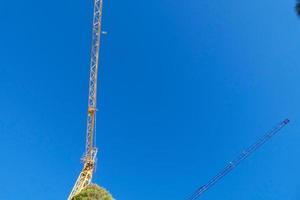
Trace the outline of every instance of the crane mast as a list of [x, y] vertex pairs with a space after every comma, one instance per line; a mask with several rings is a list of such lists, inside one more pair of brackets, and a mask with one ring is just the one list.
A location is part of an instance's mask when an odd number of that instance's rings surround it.
[[270, 131], [261, 138], [255, 143], [253, 144], [245, 150], [234, 160], [229, 163], [225, 168], [209, 181], [205, 184], [196, 190], [193, 195], [192, 195], [186, 200], [195, 200], [199, 198], [201, 196], [208, 190], [216, 184], [228, 174], [237, 167], [240, 163], [246, 159], [253, 153], [267, 142], [275, 135], [286, 125], [290, 122], [286, 119], [280, 123]]
[[87, 124], [86, 141], [86, 145], [85, 152], [83, 158], [83, 168], [68, 198], [70, 200], [89, 184], [91, 183], [92, 178], [95, 168], [97, 149], [94, 144], [96, 120], [97, 102], [96, 104], [97, 98], [97, 80], [98, 74], [99, 54], [100, 46], [101, 26], [102, 16], [103, 0], [94, 0], [94, 12], [93, 16], [92, 39], [91, 55], [90, 66], [89, 93], [88, 101]]

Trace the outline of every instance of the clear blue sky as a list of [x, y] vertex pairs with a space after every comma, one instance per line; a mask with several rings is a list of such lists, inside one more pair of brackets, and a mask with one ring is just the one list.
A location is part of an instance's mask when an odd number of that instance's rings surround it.
[[[294, 13], [294, 0], [287, 1], [259, 0], [248, 1], [192, 0], [181, 1], [177, 0], [125, 1], [104, 0], [103, 28], [109, 32], [102, 40], [99, 100], [99, 110], [97, 124], [97, 144], [100, 149], [98, 168], [94, 180], [111, 191], [117, 200], [182, 200], [219, 171], [230, 160], [274, 125], [286, 117], [291, 118], [291, 124], [253, 156], [202, 197], [201, 200], [268, 200], [299, 200], [300, 154], [300, 66], [299, 62], [300, 42], [300, 21]], [[0, 3], [0, 151], [0, 199], [11, 200], [56, 200], [66, 199], [81, 169], [80, 158], [84, 152], [91, 34], [92, 0], [70, 1], [54, 0], [48, 1], [28, 0], [2, 1]]]

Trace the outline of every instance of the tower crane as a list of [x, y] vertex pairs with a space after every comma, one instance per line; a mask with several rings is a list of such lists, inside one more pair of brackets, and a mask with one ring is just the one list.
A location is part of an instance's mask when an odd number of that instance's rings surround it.
[[205, 184], [199, 188], [187, 199], [185, 200], [196, 200], [212, 187], [216, 184], [228, 174], [237, 167], [240, 163], [246, 159], [253, 153], [267, 142], [275, 135], [286, 125], [290, 122], [286, 119], [280, 123], [256, 142], [249, 147], [245, 150], [234, 160], [230, 162], [229, 163], [226, 167], [210, 180]]
[[94, 0], [94, 11], [93, 15], [92, 36], [92, 42], [91, 53], [90, 68], [89, 91], [88, 104], [87, 121], [86, 142], [86, 146], [84, 155], [82, 159], [83, 163], [83, 168], [67, 200], [70, 200], [87, 186], [90, 184], [92, 179], [95, 168], [97, 152], [97, 149], [94, 142], [95, 138], [96, 114], [97, 109], [96, 105], [97, 95], [97, 82], [98, 72], [99, 54], [100, 46], [101, 26], [102, 16], [103, 0]]

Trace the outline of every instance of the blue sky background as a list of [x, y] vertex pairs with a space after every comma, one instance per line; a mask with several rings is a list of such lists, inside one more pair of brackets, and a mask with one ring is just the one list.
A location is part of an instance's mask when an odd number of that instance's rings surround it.
[[[280, 121], [287, 117], [291, 118], [291, 124], [238, 168], [203, 196], [201, 200], [283, 200], [295, 200], [300, 198], [300, 162], [298, 158], [300, 153], [300, 77], [299, 57], [300, 47], [300, 19], [295, 16], [294, 1], [255, 0], [251, 1], [187, 0], [118, 1], [104, 0], [103, 28], [110, 33], [102, 39], [99, 100], [99, 111], [97, 121], [97, 144], [100, 149], [98, 168], [94, 180], [111, 191], [117, 200], [145, 200], [162, 199], [183, 200], [220, 170], [242, 150]], [[0, 199], [11, 200], [25, 199], [30, 200], [42, 200], [66, 199], [81, 169], [80, 158], [84, 152], [91, 34], [92, 1], [56, 0], [47, 1], [29, 0], [1, 1], [0, 6], [0, 154]]]

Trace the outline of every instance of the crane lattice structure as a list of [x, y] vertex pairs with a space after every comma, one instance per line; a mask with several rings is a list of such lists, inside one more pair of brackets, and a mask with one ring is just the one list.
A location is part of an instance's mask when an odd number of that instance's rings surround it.
[[192, 195], [186, 200], [195, 200], [199, 198], [201, 196], [208, 190], [216, 184], [228, 174], [237, 167], [240, 163], [246, 159], [253, 153], [267, 142], [275, 135], [286, 125], [290, 122], [286, 119], [280, 123], [270, 131], [267, 133], [255, 143], [253, 144], [245, 150], [234, 160], [229, 163], [225, 168], [209, 181], [205, 184], [196, 190], [193, 195]]
[[92, 179], [95, 168], [97, 152], [97, 149], [94, 142], [95, 134], [95, 130], [96, 122], [95, 124], [97, 107], [96, 108], [97, 94], [97, 82], [98, 72], [99, 54], [100, 46], [101, 26], [102, 16], [103, 0], [94, 0], [93, 28], [92, 29], [92, 40], [91, 55], [90, 68], [89, 91], [88, 103], [87, 122], [86, 145], [85, 153], [82, 160], [83, 162], [83, 168], [68, 198], [70, 200], [87, 186], [90, 184]]

